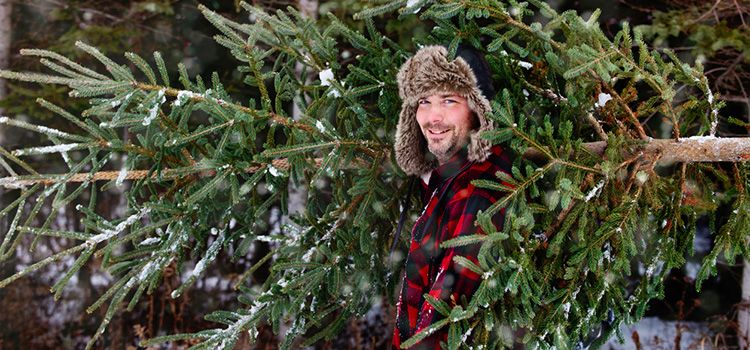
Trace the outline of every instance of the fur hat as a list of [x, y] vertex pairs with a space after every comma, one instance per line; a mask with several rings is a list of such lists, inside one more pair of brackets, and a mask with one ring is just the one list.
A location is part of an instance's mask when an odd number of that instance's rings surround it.
[[448, 92], [458, 93], [466, 98], [470, 109], [476, 114], [479, 122], [479, 128], [471, 132], [468, 150], [468, 160], [480, 162], [486, 160], [490, 153], [491, 142], [478, 137], [482, 131], [494, 129], [494, 125], [486, 116], [492, 111], [489, 101], [494, 95], [487, 62], [473, 50], [464, 48], [459, 49], [456, 60], [448, 61], [446, 48], [442, 46], [428, 46], [421, 49], [402, 65], [397, 76], [400, 96], [402, 100], [402, 106], [396, 131], [395, 152], [397, 164], [409, 175], [421, 175], [434, 169], [437, 165], [436, 161], [426, 159], [427, 143], [415, 118], [419, 100], [430, 95]]

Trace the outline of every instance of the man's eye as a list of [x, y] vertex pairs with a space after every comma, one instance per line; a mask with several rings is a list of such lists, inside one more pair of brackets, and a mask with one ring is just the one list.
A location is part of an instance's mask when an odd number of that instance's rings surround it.
[[445, 98], [444, 103], [449, 104], [457, 103], [457, 101], [452, 99], [446, 99]]
[[421, 98], [418, 102], [418, 104], [422, 105], [425, 104], [429, 104], [429, 101], [422, 99]]

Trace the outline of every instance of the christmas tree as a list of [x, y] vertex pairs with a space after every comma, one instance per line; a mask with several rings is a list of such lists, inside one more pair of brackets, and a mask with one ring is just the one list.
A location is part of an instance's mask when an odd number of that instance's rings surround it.
[[[485, 52], [500, 92], [493, 100], [493, 119], [499, 127], [483, 137], [505, 145], [516, 152], [512, 176], [498, 174], [498, 181], [478, 181], [474, 184], [507, 193], [477, 220], [488, 235], [465, 236], [443, 243], [443, 247], [480, 244], [479, 265], [458, 257], [457, 263], [483, 276], [483, 281], [473, 298], [452, 308], [438, 299], [429, 300], [445, 318], [402, 344], [406, 348], [437, 328], [448, 328], [448, 349], [473, 345], [494, 348], [509, 345], [511, 330], [521, 329], [518, 341], [541, 348], [568, 348], [607, 340], [621, 323], [641, 319], [649, 301], [661, 295], [663, 277], [690, 254], [698, 217], [709, 215], [715, 243], [698, 276], [699, 283], [711, 275], [720, 256], [730, 261], [747, 253], [748, 208], [747, 190], [750, 143], [747, 139], [718, 137], [733, 126], [719, 115], [723, 103], [712, 93], [701, 66], [685, 64], [670, 50], [650, 50], [639, 29], [627, 24], [611, 39], [597, 25], [598, 11], [585, 20], [572, 11], [559, 13], [543, 2], [401, 0], [365, 10], [356, 16], [366, 30], [357, 32], [332, 15], [315, 21], [291, 9], [270, 14], [244, 3], [253, 23], [236, 23], [202, 7], [203, 14], [221, 32], [214, 39], [233, 53], [246, 84], [257, 89], [258, 98], [239, 102], [226, 91], [216, 73], [208, 79], [190, 77], [181, 65], [177, 82], [168, 74], [167, 63], [157, 51], [151, 59], [127, 52], [125, 65], [84, 43], [75, 44], [105, 67], [86, 67], [52, 51], [28, 49], [21, 54], [39, 57], [50, 73], [0, 71], [0, 78], [67, 86], [71, 97], [88, 100], [90, 107], [79, 116], [43, 99], [38, 104], [78, 127], [79, 133], [70, 133], [8, 117], [0, 117], [0, 124], [36, 131], [52, 144], [11, 150], [0, 147], [0, 165], [11, 175], [0, 180], [2, 187], [18, 191], [18, 198], [0, 211], [11, 218], [11, 229], [1, 238], [0, 255], [7, 258], [24, 236], [67, 238], [78, 243], [1, 280], [1, 287], [65, 256], [76, 255], [76, 262], [51, 290], [59, 294], [75, 273], [96, 255], [116, 281], [88, 311], [109, 305], [91, 347], [117, 311], [133, 308], [144, 294], [156, 290], [168, 268], [181, 272], [183, 284], [171, 294], [176, 299], [203, 275], [221, 251], [243, 257], [255, 242], [268, 242], [271, 250], [237, 280], [241, 309], [214, 312], [206, 317], [225, 326], [194, 333], [169, 335], [148, 340], [143, 344], [199, 339], [194, 348], [232, 348], [243, 331], [254, 339], [260, 326], [267, 323], [284, 338], [282, 348], [305, 346], [334, 337], [352, 317], [361, 317], [376, 304], [392, 304], [404, 255], [389, 253], [394, 239], [404, 252], [409, 230], [394, 238], [409, 180], [393, 160], [392, 146], [400, 104], [395, 81], [396, 70], [414, 51], [377, 30], [378, 16], [395, 13], [404, 18], [416, 16], [433, 26], [429, 35], [415, 39], [415, 45], [445, 44], [452, 56], [461, 43]], [[109, 220], [96, 213], [97, 193], [113, 186], [128, 186], [128, 216]], [[72, 206], [86, 215], [84, 232], [58, 231], [51, 226], [57, 210]], [[51, 157], [61, 155], [69, 168], [65, 174], [42, 174], [27, 164], [24, 157]], [[303, 210], [288, 210], [289, 192], [298, 188], [307, 191]], [[505, 227], [498, 233], [489, 218], [505, 207]], [[127, 157], [120, 170], [106, 170], [114, 155]], [[260, 282], [251, 277], [263, 264], [270, 264], [269, 274]], [[269, 219], [275, 207], [286, 217], [282, 225]], [[725, 215], [717, 215], [720, 206], [730, 208]]]

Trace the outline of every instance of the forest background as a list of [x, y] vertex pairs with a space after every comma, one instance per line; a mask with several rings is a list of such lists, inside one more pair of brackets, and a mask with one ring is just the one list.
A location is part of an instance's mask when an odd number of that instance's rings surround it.
[[[211, 39], [218, 31], [201, 14], [197, 7], [200, 3], [228, 18], [241, 22], [251, 20], [235, 1], [16, 1], [0, 0], [0, 67], [20, 71], [39, 71], [38, 62], [18, 55], [20, 48], [48, 48], [75, 59], [88, 60], [73, 44], [80, 39], [98, 48], [108, 56], [130, 51], [147, 55], [156, 50], [161, 51], [166, 62], [183, 62], [191, 76], [218, 73], [227, 91], [235, 95], [251, 97], [244, 87], [230, 54]], [[750, 4], [740, 1], [718, 1], [711, 3], [687, 0], [598, 2], [600, 1], [547, 1], [556, 10], [575, 9], [585, 18], [597, 8], [603, 10], [598, 20], [605, 32], [611, 35], [618, 30], [621, 22], [649, 26], [649, 42], [655, 47], [671, 47], [683, 61], [703, 63], [712, 88], [725, 103], [723, 114], [747, 118], [750, 108], [747, 92], [750, 75], [748, 31]], [[665, 299], [653, 301], [647, 315], [663, 320], [647, 319], [645, 327], [629, 329], [626, 333], [632, 345], [660, 344], [662, 348], [683, 348], [687, 345], [706, 342], [725, 348], [739, 347], [737, 316], [744, 310], [743, 297], [743, 265], [741, 261], [720, 261], [718, 275], [705, 281], [700, 294], [696, 293], [694, 284], [698, 263], [711, 248], [711, 236], [699, 228], [696, 239], [696, 254], [683, 270], [673, 271], [668, 278]], [[80, 348], [98, 328], [104, 309], [89, 315], [83, 310], [101, 295], [112, 278], [92, 264], [79, 271], [56, 302], [48, 289], [73, 262], [73, 257], [23, 278], [0, 291], [0, 349]], [[179, 276], [165, 274], [163, 285], [130, 312], [118, 313], [98, 346], [102, 348], [133, 348], [139, 340], [157, 335], [199, 331], [212, 325], [202, 317], [214, 310], [235, 308], [238, 303], [231, 282], [260, 260], [268, 248], [261, 242], [239, 261], [220, 254], [211, 271], [197, 281], [194, 288], [177, 300], [170, 297], [173, 288], [179, 285]], [[51, 118], [48, 111], [33, 102], [38, 96], [72, 111], [85, 109], [61, 87], [48, 85], [30, 85], [0, 80], [0, 111], [5, 115], [65, 130], [64, 120]], [[358, 348], [381, 347], [389, 336], [390, 311], [383, 308], [364, 320], [352, 320], [338, 339], [317, 344], [317, 348]], [[355, 1], [324, 2], [258, 1], [253, 4], [272, 10], [292, 6], [315, 17], [331, 12], [353, 26], [352, 15], [367, 7], [367, 3]], [[33, 262], [63, 248], [51, 239], [51, 244], [38, 244], [33, 252], [18, 248], [13, 257], [0, 263], [0, 276], [9, 276]], [[429, 23], [420, 23], [415, 17], [406, 21], [387, 16], [377, 24], [381, 31], [398, 38], [423, 35], [429, 28]], [[10, 149], [36, 143], [37, 134], [23, 132], [1, 125], [0, 143]], [[110, 188], [99, 210], [110, 213], [110, 217], [123, 217], [125, 197], [119, 188]], [[62, 210], [58, 214], [52, 227], [63, 230], [80, 230], [80, 212]], [[278, 341], [270, 332], [260, 337], [259, 348], [274, 348]], [[49, 163], [34, 166], [53, 174], [64, 165]], [[269, 216], [269, 231], [281, 218], [272, 210]], [[4, 204], [14, 200], [9, 193], [3, 192], [0, 199]], [[0, 222], [0, 230], [5, 231], [8, 221]], [[31, 239], [22, 248], [32, 246]]]

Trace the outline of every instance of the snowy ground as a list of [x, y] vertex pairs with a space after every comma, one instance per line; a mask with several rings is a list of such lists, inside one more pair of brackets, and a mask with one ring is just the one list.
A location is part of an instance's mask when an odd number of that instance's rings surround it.
[[[709, 329], [706, 323], [700, 322], [684, 322], [668, 321], [662, 320], [656, 317], [647, 317], [633, 325], [623, 325], [620, 329], [623, 335], [625, 342], [621, 345], [615, 336], [602, 346], [601, 350], [607, 350], [654, 349], [729, 349], [726, 347], [716, 347], [714, 342], [716, 334]], [[641, 345], [636, 347], [636, 340]]]

